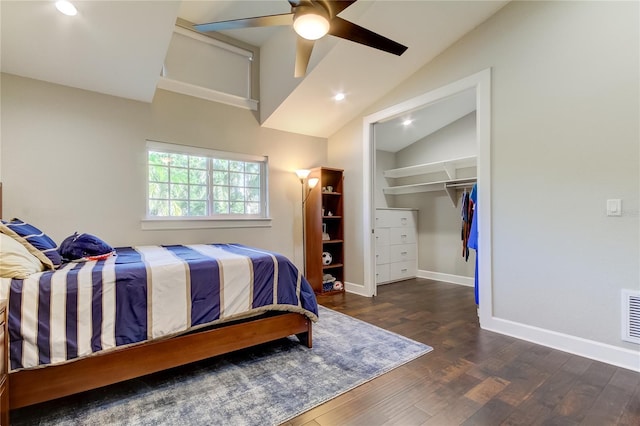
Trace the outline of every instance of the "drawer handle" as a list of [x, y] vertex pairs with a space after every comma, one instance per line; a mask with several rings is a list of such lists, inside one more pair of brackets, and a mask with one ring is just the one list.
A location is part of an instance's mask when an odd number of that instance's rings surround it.
[[401, 268], [401, 272], [406, 272], [409, 270], [407, 268], [403, 268], [402, 270]]
[[380, 255], [376, 254], [376, 258], [380, 257], [378, 256]]
[[401, 252], [401, 255], [407, 255], [407, 251], [403, 251], [405, 252]]
[[407, 218], [403, 218], [405, 217], [401, 218], [402, 223], [403, 222], [406, 222], [407, 220]]
[[406, 234], [402, 234], [401, 237], [402, 238], [407, 238], [407, 235]]

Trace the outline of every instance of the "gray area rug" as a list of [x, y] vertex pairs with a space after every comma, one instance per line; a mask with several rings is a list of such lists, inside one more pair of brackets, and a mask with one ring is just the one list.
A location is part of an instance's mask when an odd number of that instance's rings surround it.
[[293, 337], [115, 385], [12, 412], [11, 423], [15, 425], [277, 425], [432, 350], [431, 347], [326, 308], [320, 307], [320, 319], [313, 328], [313, 349], [306, 348]]

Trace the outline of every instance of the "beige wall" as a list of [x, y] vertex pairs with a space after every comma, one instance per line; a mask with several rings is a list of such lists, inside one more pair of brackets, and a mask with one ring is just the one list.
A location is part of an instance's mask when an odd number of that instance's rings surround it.
[[[115, 246], [164, 243], [237, 242], [282, 252], [302, 267], [300, 184], [293, 170], [326, 164], [327, 141], [323, 139], [261, 128], [250, 111], [159, 90], [151, 104], [127, 100], [10, 75], [2, 74], [1, 96], [2, 146], [1, 156], [5, 217], [19, 217], [37, 225], [59, 242], [74, 231], [93, 233]], [[141, 220], [145, 214], [146, 139], [259, 155], [269, 155], [270, 210], [273, 219], [271, 228], [174, 230], [154, 231], [141, 229]]]
[[[640, 287], [639, 212], [640, 177], [639, 172], [639, 17], [638, 2], [512, 2], [362, 114], [370, 114], [490, 67], [492, 71], [491, 149], [493, 272], [493, 314], [497, 318], [635, 351], [638, 346], [621, 341], [620, 289]], [[363, 183], [362, 121], [360, 117], [329, 138], [329, 159], [351, 171], [345, 192], [356, 193]], [[348, 254], [347, 282], [363, 283], [363, 240], [358, 219], [363, 210], [361, 197], [347, 197]], [[604, 204], [608, 198], [622, 198], [624, 212], [621, 217], [606, 217]]]

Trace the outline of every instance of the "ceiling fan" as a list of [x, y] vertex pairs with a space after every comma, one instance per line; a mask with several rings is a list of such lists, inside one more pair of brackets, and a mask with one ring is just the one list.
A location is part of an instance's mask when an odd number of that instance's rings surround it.
[[291, 13], [238, 19], [193, 25], [196, 30], [203, 33], [225, 30], [258, 27], [292, 25], [297, 35], [297, 44], [294, 77], [301, 77], [305, 75], [315, 40], [328, 34], [358, 43], [400, 56], [406, 51], [407, 47], [403, 45], [339, 17], [337, 15], [357, 0], [288, 0], [291, 6]]

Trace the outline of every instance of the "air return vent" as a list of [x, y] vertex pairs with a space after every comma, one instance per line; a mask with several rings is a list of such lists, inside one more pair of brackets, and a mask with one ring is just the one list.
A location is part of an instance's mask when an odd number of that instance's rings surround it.
[[622, 290], [622, 326], [623, 330], [622, 335], [622, 340], [638, 344], [640, 344], [640, 291]]

